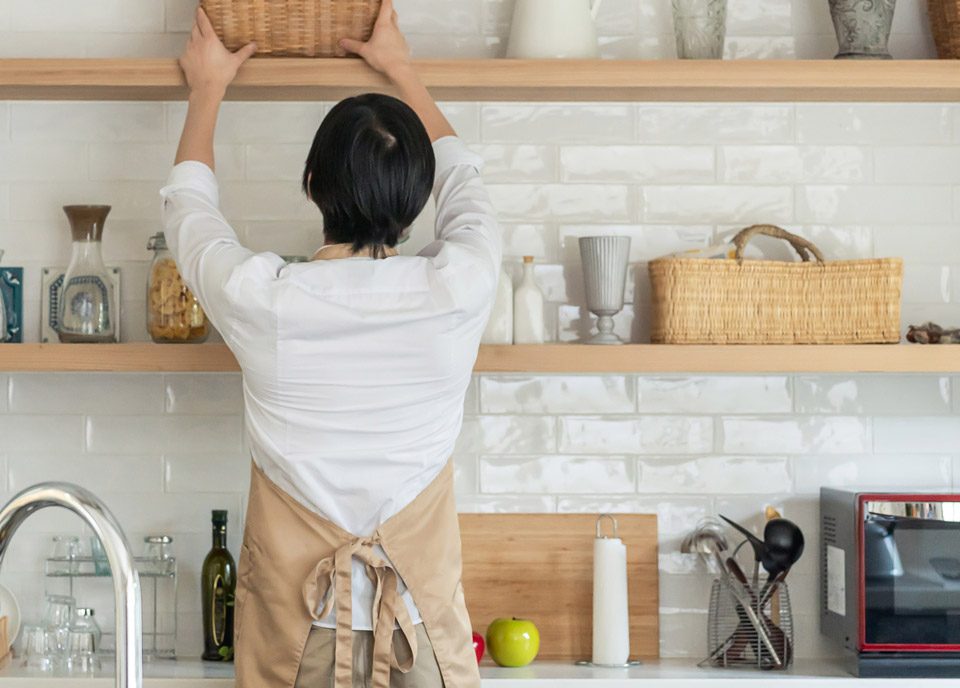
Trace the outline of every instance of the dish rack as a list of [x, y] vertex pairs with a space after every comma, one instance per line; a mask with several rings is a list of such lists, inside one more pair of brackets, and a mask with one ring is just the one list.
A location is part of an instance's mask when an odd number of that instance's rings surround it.
[[[140, 577], [141, 585], [143, 631], [143, 651], [145, 660], [176, 659], [177, 611], [177, 560], [173, 557], [159, 558], [135, 557], [134, 562]], [[45, 594], [67, 595], [76, 599], [80, 606], [96, 608], [99, 624], [112, 624], [114, 603], [110, 565], [106, 558], [92, 557], [49, 558], [44, 561]], [[103, 654], [109, 657], [115, 650], [115, 635], [110, 625], [103, 625]]]
[[764, 670], [784, 670], [792, 664], [794, 643], [794, 623], [789, 593], [786, 583], [757, 582], [744, 584], [730, 576], [724, 575], [712, 583], [707, 630], [708, 656], [699, 666], [726, 667], [753, 667]]

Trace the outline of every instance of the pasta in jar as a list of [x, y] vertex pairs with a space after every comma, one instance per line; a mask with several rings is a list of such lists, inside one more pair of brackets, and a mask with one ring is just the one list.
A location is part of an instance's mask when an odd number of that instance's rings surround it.
[[184, 282], [173, 258], [167, 248], [163, 234], [159, 233], [152, 238], [148, 247], [157, 252], [150, 268], [147, 289], [147, 329], [153, 341], [160, 343], [199, 343], [205, 341], [209, 334], [209, 323], [203, 310], [196, 298]]

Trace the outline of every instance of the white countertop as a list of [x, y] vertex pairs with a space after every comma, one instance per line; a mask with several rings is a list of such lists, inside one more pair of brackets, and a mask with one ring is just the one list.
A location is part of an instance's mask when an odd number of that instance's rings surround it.
[[[524, 669], [505, 669], [485, 664], [481, 668], [484, 688], [546, 688], [560, 685], [571, 688], [634, 688], [654, 686], [669, 688], [739, 688], [749, 681], [749, 688], [785, 687], [790, 688], [831, 688], [835, 686], [901, 688], [919, 683], [915, 680], [895, 679], [857, 679], [845, 672], [836, 661], [800, 660], [789, 672], [764, 672], [737, 670], [699, 669], [691, 660], [661, 660], [626, 670], [594, 669], [554, 663], [537, 663]], [[146, 688], [233, 688], [233, 665], [210, 664], [193, 659], [175, 661], [149, 663], [144, 668]], [[98, 678], [71, 678], [58, 675], [37, 675], [15, 666], [0, 672], [0, 686], [7, 688], [33, 688], [55, 685], [59, 688], [107, 688], [114, 685], [109, 668]], [[929, 679], [922, 682], [924, 686], [960, 687], [960, 679]]]

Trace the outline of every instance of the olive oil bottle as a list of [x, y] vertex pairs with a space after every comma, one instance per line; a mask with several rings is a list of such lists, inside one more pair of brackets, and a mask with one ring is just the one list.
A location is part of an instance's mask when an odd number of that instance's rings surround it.
[[204, 561], [201, 574], [202, 594], [202, 608], [204, 647], [203, 659], [209, 661], [233, 661], [233, 651], [234, 602], [236, 586], [236, 563], [227, 548], [227, 529], [228, 511], [214, 510], [212, 514], [212, 532], [213, 546]]

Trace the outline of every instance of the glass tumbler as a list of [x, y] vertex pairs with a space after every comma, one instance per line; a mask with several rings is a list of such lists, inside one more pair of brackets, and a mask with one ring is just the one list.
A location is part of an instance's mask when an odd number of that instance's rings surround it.
[[173, 555], [173, 537], [166, 535], [149, 535], [144, 538], [144, 557], [156, 561], [162, 561], [169, 560]]
[[105, 550], [99, 538], [95, 535], [90, 538], [91, 555], [94, 562], [95, 576], [111, 576], [111, 570], [108, 558]]
[[76, 626], [70, 630], [68, 638], [68, 652], [66, 662], [66, 670], [72, 674], [93, 674], [101, 669], [101, 662], [97, 650], [97, 642], [95, 632], [87, 628]]
[[43, 626], [53, 639], [54, 648], [57, 654], [62, 656], [67, 652], [69, 632], [74, 620], [76, 603], [73, 597], [58, 595], [47, 595], [43, 620]]
[[56, 573], [65, 575], [78, 573], [79, 569], [78, 559], [82, 554], [80, 542], [79, 538], [75, 536], [60, 535], [53, 537], [52, 559], [56, 560]]
[[58, 655], [56, 648], [56, 636], [45, 628], [40, 626], [25, 626], [23, 631], [24, 665], [29, 670], [41, 672], [51, 672], [57, 667]]
[[722, 59], [723, 55], [726, 32], [727, 0], [672, 0], [674, 24], [678, 58], [683, 59]]

